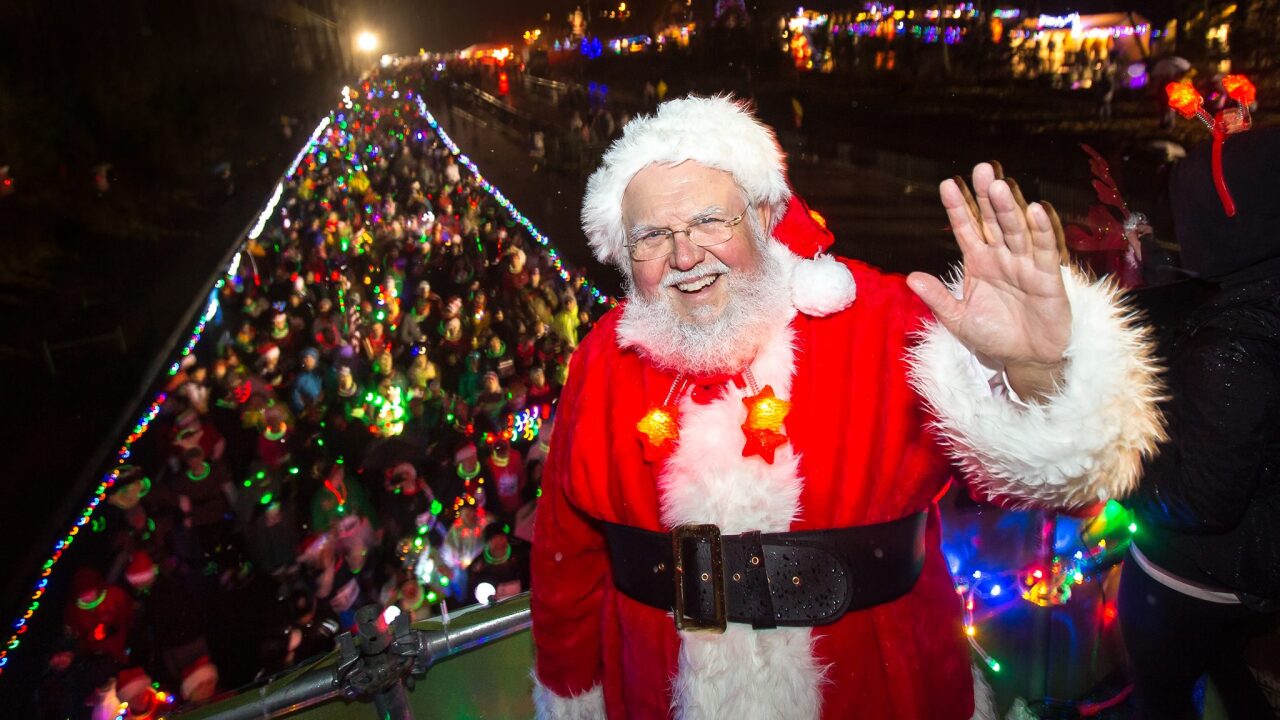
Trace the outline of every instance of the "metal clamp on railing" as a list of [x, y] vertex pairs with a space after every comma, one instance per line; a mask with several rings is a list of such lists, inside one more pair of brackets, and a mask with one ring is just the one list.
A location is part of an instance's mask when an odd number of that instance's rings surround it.
[[357, 629], [338, 636], [336, 652], [236, 693], [233, 697], [171, 716], [175, 720], [263, 720], [292, 714], [301, 710], [338, 699], [373, 702], [379, 719], [411, 720], [413, 716], [408, 695], [416, 678], [422, 677], [435, 664], [531, 628], [531, 618], [528, 592], [493, 605], [476, 607], [453, 615], [447, 623], [439, 619], [425, 620], [412, 627], [403, 614], [386, 624], [379, 606], [367, 606], [357, 611]]
[[341, 634], [337, 639], [340, 660], [336, 669], [337, 681], [343, 696], [350, 700], [373, 700], [380, 718], [412, 718], [405, 691], [412, 688], [414, 676], [424, 674], [432, 661], [424, 649], [422, 635], [410, 627], [408, 616], [400, 614], [386, 624], [378, 606], [369, 604], [356, 612], [356, 631]]

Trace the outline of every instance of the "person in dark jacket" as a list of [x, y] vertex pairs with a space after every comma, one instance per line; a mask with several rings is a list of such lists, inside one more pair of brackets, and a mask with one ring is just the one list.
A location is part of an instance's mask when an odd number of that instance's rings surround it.
[[1169, 439], [1148, 466], [1139, 492], [1129, 500], [1139, 524], [1121, 582], [1120, 609], [1124, 639], [1130, 654], [1140, 718], [1195, 718], [1192, 685], [1207, 672], [1233, 718], [1258, 718], [1274, 716], [1244, 661], [1245, 646], [1280, 622], [1280, 193], [1280, 127], [1234, 135], [1224, 141], [1225, 180], [1238, 212], [1229, 218], [1213, 182], [1210, 146], [1198, 147], [1175, 169], [1171, 182], [1176, 228], [1185, 269], [1207, 284], [1208, 298], [1191, 311], [1163, 348], [1169, 363], [1167, 414]]

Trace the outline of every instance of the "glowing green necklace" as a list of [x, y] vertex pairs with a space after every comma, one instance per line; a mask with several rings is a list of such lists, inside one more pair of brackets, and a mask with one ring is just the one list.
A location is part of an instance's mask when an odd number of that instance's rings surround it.
[[487, 545], [484, 551], [484, 557], [487, 564], [491, 565], [500, 565], [505, 563], [510, 559], [512, 552], [511, 546], [508, 545], [505, 553], [501, 560], [496, 560], [491, 554]]
[[77, 607], [86, 611], [94, 609], [103, 603], [108, 592], [104, 589], [95, 600], [87, 602], [79, 599], [76, 601]]

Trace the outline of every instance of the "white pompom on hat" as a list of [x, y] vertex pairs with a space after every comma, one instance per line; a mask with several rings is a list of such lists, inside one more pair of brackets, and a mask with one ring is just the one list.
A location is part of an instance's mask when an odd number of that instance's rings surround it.
[[852, 275], [844, 264], [820, 254], [834, 241], [824, 222], [795, 196], [789, 185], [783, 152], [772, 129], [756, 119], [747, 103], [724, 96], [706, 97], [688, 96], [660, 104], [655, 114], [638, 116], [624, 127], [622, 136], [613, 143], [588, 181], [582, 212], [583, 228], [597, 260], [625, 269], [629, 263], [622, 214], [622, 198], [633, 177], [648, 165], [675, 165], [689, 161], [729, 173], [754, 207], [767, 207], [776, 221], [771, 236], [797, 260], [792, 269], [792, 302], [801, 313], [822, 317], [851, 305], [856, 293]]

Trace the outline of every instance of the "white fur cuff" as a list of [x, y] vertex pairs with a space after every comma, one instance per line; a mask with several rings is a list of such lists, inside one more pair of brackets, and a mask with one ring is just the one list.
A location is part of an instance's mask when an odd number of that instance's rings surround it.
[[994, 693], [983, 672], [976, 663], [971, 663], [971, 671], [974, 682], [974, 711], [970, 720], [997, 720], [998, 716], [996, 711]]
[[564, 697], [557, 695], [544, 686], [534, 674], [534, 685], [533, 696], [537, 720], [599, 720], [606, 717], [602, 686], [597, 684], [587, 691], [573, 697]]
[[992, 497], [1002, 497], [1022, 506], [1034, 503], [1060, 507], [1075, 507], [1128, 494], [1137, 484], [1143, 456], [1153, 453], [1157, 442], [1164, 438], [1163, 420], [1156, 406], [1162, 389], [1153, 360], [1149, 330], [1135, 326], [1133, 314], [1121, 303], [1113, 286], [1105, 281], [1091, 283], [1072, 270], [1062, 269], [1073, 316], [1064, 379], [1056, 394], [1044, 403], [1018, 404], [997, 393], [972, 371], [973, 354], [937, 322], [927, 328], [911, 356], [913, 383], [935, 413], [937, 427], [974, 488]]

